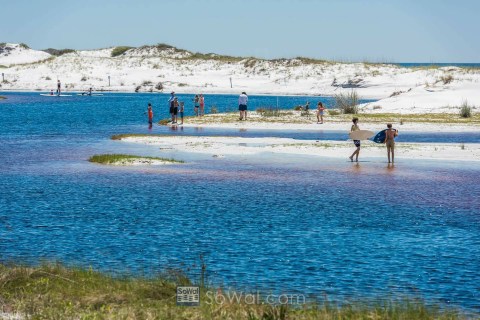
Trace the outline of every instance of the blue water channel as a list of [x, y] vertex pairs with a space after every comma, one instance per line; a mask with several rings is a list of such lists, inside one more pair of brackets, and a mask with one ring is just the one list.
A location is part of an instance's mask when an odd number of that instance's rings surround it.
[[[93, 154], [126, 151], [138, 154], [161, 155], [161, 151], [110, 140], [112, 133], [149, 132], [145, 123], [145, 105], [150, 101], [167, 115], [166, 95], [134, 94], [107, 94], [101, 97], [42, 98], [36, 93], [1, 93], [9, 99], [0, 102], [0, 260], [36, 264], [42, 261], [57, 261], [119, 273], [151, 274], [170, 268], [183, 269], [196, 280], [200, 256], [204, 257], [209, 281], [214, 284], [249, 290], [256, 289], [311, 294], [339, 301], [403, 295], [418, 297], [475, 311], [480, 311], [480, 168], [475, 162], [412, 161], [389, 166], [385, 163], [366, 159], [358, 164], [321, 157], [289, 155], [281, 156], [261, 155], [254, 157], [240, 156], [229, 159], [198, 158], [180, 155], [187, 163], [160, 167], [119, 168], [92, 164], [85, 160]], [[344, 139], [344, 132], [291, 131], [279, 134], [271, 131], [184, 128], [183, 134], [263, 136], [281, 136], [299, 139]], [[468, 142], [461, 134], [425, 134], [401, 132], [407, 141]], [[237, 96], [209, 95], [207, 100], [218, 107], [220, 112], [235, 107]], [[330, 102], [326, 97], [279, 97], [281, 107], [290, 108], [307, 100]], [[250, 97], [252, 107], [277, 103], [277, 97]], [[166, 127], [154, 126], [154, 133], [173, 133]]]

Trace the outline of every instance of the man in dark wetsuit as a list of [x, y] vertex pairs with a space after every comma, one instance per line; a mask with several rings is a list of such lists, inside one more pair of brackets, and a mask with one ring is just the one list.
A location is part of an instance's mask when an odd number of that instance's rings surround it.
[[171, 95], [168, 101], [169, 105], [169, 112], [171, 116], [171, 121], [173, 124], [174, 120], [174, 112], [175, 102], [174, 102], [176, 98], [175, 95], [175, 91], [174, 93], [172, 90]]

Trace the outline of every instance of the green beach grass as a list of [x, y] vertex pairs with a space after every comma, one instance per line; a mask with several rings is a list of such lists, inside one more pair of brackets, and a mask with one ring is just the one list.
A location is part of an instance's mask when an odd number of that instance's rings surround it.
[[227, 300], [222, 304], [216, 303], [214, 299], [208, 299], [207, 292], [218, 292], [218, 288], [201, 287], [200, 296], [200, 307], [182, 307], [176, 305], [176, 286], [193, 284], [182, 272], [175, 271], [166, 272], [150, 277], [122, 276], [101, 273], [88, 268], [66, 267], [60, 264], [45, 264], [33, 267], [16, 265], [0, 265], [0, 304], [4, 313], [19, 315], [27, 319], [210, 319], [260, 320], [301, 319], [309, 320], [318, 319], [401, 319], [409, 320], [424, 319], [459, 319], [476, 318], [480, 315], [466, 315], [455, 309], [428, 306], [424, 301], [416, 299], [404, 299], [365, 303], [355, 303], [339, 305], [327, 302], [308, 302], [302, 305], [273, 305], [265, 303], [249, 303], [245, 300]]
[[[472, 111], [470, 117], [462, 117], [460, 113], [454, 114], [439, 113], [431, 114], [408, 114], [386, 113], [359, 113], [354, 115], [350, 114], [343, 114], [335, 109], [329, 109], [324, 116], [327, 122], [350, 122], [353, 116], [357, 117], [363, 123], [428, 123], [470, 125], [480, 125], [480, 113]], [[299, 111], [287, 110], [282, 109], [277, 113], [268, 114], [268, 117], [262, 116], [262, 112], [249, 112], [248, 123], [282, 123], [301, 124], [316, 123], [316, 115], [312, 110], [308, 117]], [[233, 123], [240, 122], [238, 116], [238, 112], [224, 112], [226, 113], [209, 114], [202, 117], [189, 116], [184, 118], [185, 123], [188, 124]], [[157, 124], [164, 125], [169, 123], [170, 119], [162, 119]]]
[[166, 163], [183, 163], [183, 161], [169, 158], [153, 157], [145, 156], [141, 156], [122, 154], [102, 154], [100, 155], [95, 155], [91, 157], [87, 161], [102, 164], [126, 164], [138, 161], [147, 163], [151, 163], [153, 161], [158, 161]]

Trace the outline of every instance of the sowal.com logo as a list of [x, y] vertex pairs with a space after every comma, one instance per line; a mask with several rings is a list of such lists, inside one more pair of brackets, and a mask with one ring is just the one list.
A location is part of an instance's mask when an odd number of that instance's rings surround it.
[[200, 287], [198, 286], [177, 286], [176, 295], [176, 302], [178, 306], [199, 306], [200, 304]]

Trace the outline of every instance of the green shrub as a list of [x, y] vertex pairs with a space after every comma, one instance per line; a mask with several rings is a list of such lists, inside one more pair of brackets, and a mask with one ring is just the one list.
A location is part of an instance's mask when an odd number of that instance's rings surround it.
[[48, 75], [47, 77], [46, 75], [45, 80], [51, 80], [51, 79]]
[[454, 80], [453, 76], [449, 74], [450, 75], [444, 76], [443, 75], [440, 79], [445, 85], [450, 83]]
[[111, 57], [116, 57], [123, 54], [127, 51], [131, 49], [132, 49], [132, 47], [126, 46], [118, 46], [113, 49], [111, 53]]
[[143, 81], [142, 86], [148, 86], [153, 84], [151, 81], [147, 80], [145, 81]]
[[19, 46], [24, 49], [30, 49], [30, 47], [24, 43], [20, 43]]
[[348, 93], [341, 93], [334, 96], [335, 102], [335, 106], [336, 108], [341, 110], [343, 114], [357, 114], [358, 112], [358, 103], [359, 99], [358, 95], [356, 91], [353, 90]]
[[335, 109], [330, 109], [329, 108], [328, 113], [330, 116], [340, 115], [341, 113], [341, 112]]
[[164, 88], [162, 83], [160, 82], [158, 82], [155, 87], [155, 89], [160, 90], [158, 91], [163, 91]]
[[464, 118], [470, 118], [472, 115], [472, 108], [468, 103], [467, 101], [464, 101], [461, 106], [460, 111], [460, 116]]
[[87, 81], [87, 77], [85, 76], [84, 75], [81, 79], [81, 81]]
[[284, 114], [284, 113], [281, 112], [280, 109], [271, 107], [265, 107], [263, 108], [257, 108], [256, 111], [259, 114], [263, 117], [278, 117]]
[[64, 54], [75, 52], [75, 50], [71, 49], [61, 49], [47, 48], [49, 49], [41, 50], [55, 56], [60, 56]]
[[155, 46], [155, 47], [160, 50], [176, 49], [178, 49], [173, 46], [163, 43], [160, 43]]

